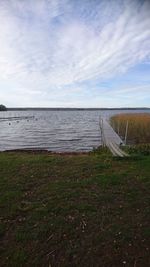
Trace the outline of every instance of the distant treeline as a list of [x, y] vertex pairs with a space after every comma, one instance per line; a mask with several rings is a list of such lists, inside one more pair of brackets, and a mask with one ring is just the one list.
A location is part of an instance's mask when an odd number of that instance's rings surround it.
[[71, 110], [69, 111], [80, 110], [149, 110], [150, 108], [143, 107], [131, 108], [123, 108], [125, 107], [121, 108], [64, 108], [60, 107], [52, 108], [46, 108], [42, 107], [44, 108], [40, 107], [42, 108], [34, 107], [36, 108], [28, 107], [21, 108], [17, 107], [19, 108], [10, 108], [6, 109], [12, 111], [14, 110], [15, 111], [19, 110], [17, 111], [33, 110], [42, 110], [40, 111], [44, 110], [42, 111], [47, 110], [64, 110], [68, 111]]
[[6, 106], [5, 106], [2, 104], [0, 104], [0, 111], [6, 111], [7, 110]]

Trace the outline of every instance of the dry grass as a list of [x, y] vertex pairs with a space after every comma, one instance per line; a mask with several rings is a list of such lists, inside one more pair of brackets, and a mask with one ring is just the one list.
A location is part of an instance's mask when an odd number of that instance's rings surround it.
[[132, 143], [138, 144], [143, 143], [150, 143], [150, 114], [146, 113], [137, 113], [135, 114], [120, 114], [116, 115], [111, 118], [111, 124], [117, 133], [124, 139], [125, 134], [125, 130], [127, 121], [128, 121], [128, 129], [127, 142]]

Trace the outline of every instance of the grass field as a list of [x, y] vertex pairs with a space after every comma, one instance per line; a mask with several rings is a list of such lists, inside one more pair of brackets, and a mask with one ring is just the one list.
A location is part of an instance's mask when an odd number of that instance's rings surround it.
[[57, 155], [42, 153], [0, 153], [0, 185], [1, 225], [0, 229], [1, 245], [1, 266], [18, 267], [24, 266], [51, 267], [59, 266], [116, 267], [124, 266], [141, 267], [149, 267], [149, 243], [150, 239], [149, 222], [149, 188], [150, 156], [133, 157], [122, 159], [112, 158], [106, 151], [100, 154], [95, 153], [76, 155]]
[[124, 138], [127, 121], [128, 121], [128, 128], [127, 139], [127, 143], [138, 144], [142, 143], [147, 144], [145, 143], [150, 143], [150, 113], [144, 113], [146, 114], [141, 113], [137, 114], [139, 113], [131, 114], [133, 113], [129, 114], [120, 114], [116, 115], [111, 118], [111, 124], [117, 133], [123, 138]]

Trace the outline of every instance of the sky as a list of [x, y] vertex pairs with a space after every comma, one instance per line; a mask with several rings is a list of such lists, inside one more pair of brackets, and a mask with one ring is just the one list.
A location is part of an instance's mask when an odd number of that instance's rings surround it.
[[111, 107], [150, 107], [150, 0], [34, 0], [0, 0], [0, 104], [4, 104], [8, 107], [84, 107], [98, 108]]

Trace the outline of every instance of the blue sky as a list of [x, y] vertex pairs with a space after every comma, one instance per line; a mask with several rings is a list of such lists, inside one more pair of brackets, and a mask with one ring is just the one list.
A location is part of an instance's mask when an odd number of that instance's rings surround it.
[[0, 0], [0, 102], [9, 107], [111, 107], [150, 107], [150, 0], [101, 0]]

